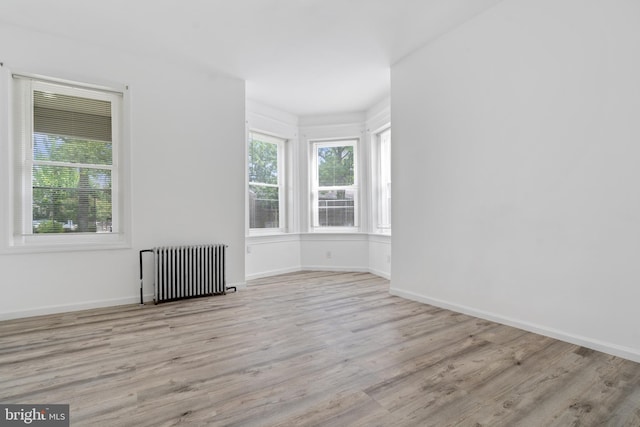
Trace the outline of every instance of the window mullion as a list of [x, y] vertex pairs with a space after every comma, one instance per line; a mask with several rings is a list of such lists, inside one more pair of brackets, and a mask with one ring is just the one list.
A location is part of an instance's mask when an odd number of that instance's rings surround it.
[[249, 185], [259, 186], [266, 187], [274, 188], [278, 188], [281, 186], [278, 184], [270, 184], [259, 182], [249, 182]]
[[50, 166], [65, 167], [78, 168], [93, 169], [114, 170], [114, 167], [111, 165], [91, 164], [83, 163], [77, 163], [56, 161], [38, 160], [32, 160], [32, 166]]

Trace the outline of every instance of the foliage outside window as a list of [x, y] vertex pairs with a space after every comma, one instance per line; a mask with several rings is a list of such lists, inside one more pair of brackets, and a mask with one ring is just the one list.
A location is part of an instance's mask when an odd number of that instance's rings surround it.
[[282, 229], [284, 208], [283, 187], [284, 182], [282, 165], [284, 146], [284, 140], [251, 131], [249, 140], [248, 157], [249, 191], [249, 217], [250, 229]]
[[358, 205], [357, 160], [356, 140], [342, 140], [344, 141], [317, 142], [313, 144], [314, 169], [313, 190], [314, 199], [313, 214], [313, 223], [315, 227], [358, 227], [358, 218], [357, 211]]
[[391, 225], [391, 129], [389, 128], [378, 134], [378, 142], [379, 154], [378, 158], [379, 162], [378, 167], [378, 228], [383, 231], [390, 231]]
[[119, 224], [117, 193], [118, 170], [117, 165], [118, 133], [118, 121], [122, 99], [121, 94], [101, 90], [75, 87], [25, 78], [15, 77], [21, 145], [17, 182], [21, 203], [16, 212], [16, 234], [28, 235], [117, 233]]

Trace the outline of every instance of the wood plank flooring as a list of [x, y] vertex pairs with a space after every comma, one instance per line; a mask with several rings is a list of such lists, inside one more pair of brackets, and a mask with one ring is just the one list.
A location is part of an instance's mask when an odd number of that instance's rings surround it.
[[301, 272], [252, 281], [247, 289], [229, 295], [157, 305], [135, 305], [0, 322], [0, 403], [70, 403], [71, 426], [276, 426], [320, 425], [335, 426], [640, 426], [640, 364], [491, 322], [388, 295], [388, 281], [366, 273]]

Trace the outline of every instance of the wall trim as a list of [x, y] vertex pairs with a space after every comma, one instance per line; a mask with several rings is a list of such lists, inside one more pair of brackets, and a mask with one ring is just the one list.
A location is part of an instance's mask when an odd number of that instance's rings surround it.
[[[350, 272], [367, 272], [391, 281], [391, 275], [379, 270], [363, 268], [345, 267], [323, 266], [302, 266], [300, 267], [288, 268], [275, 270], [249, 275], [246, 278], [247, 281], [291, 273], [306, 271], [327, 271]], [[244, 289], [250, 286], [245, 282]]]
[[381, 277], [388, 280], [391, 280], [391, 275], [388, 273], [384, 272], [380, 270], [373, 269], [369, 269], [369, 271], [370, 273]]
[[[243, 282], [227, 283], [226, 286], [227, 288], [232, 287], [236, 287], [238, 291], [247, 288], [247, 282], [245, 281], [241, 281]], [[233, 293], [233, 291], [230, 292]]]
[[300, 133], [305, 134], [306, 131], [311, 131], [322, 130], [330, 128], [333, 129], [338, 129], [348, 127], [362, 127], [367, 119], [366, 112], [363, 111], [357, 112], [337, 114], [306, 116], [298, 116], [298, 125], [300, 129]]
[[[279, 275], [297, 272], [303, 271], [301, 267], [293, 267], [291, 268], [286, 268], [262, 272], [249, 275], [245, 276], [247, 281], [269, 277]], [[245, 287], [248, 287], [247, 283], [245, 281]]]
[[388, 291], [392, 295], [446, 309], [491, 321], [549, 337], [573, 344], [589, 348], [640, 363], [640, 349], [636, 349], [617, 345], [573, 334], [508, 317], [439, 299], [400, 289], [391, 286]]
[[369, 233], [352, 233], [344, 232], [346, 233], [323, 232], [316, 232], [312, 233], [300, 233], [300, 242], [313, 241], [360, 241], [365, 242], [369, 240]]
[[[290, 113], [254, 100], [252, 99], [247, 99], [245, 106], [247, 112], [247, 116], [254, 116], [269, 121], [275, 122], [279, 124], [298, 128], [299, 117]], [[252, 120], [249, 118], [248, 122], [251, 123]]]
[[[114, 307], [124, 305], [140, 305], [140, 295], [130, 297], [88, 301], [75, 304], [47, 306], [31, 309], [0, 313], [0, 321], [18, 319], [64, 313], [68, 313], [92, 309]], [[236, 283], [227, 283], [227, 288], [234, 286], [239, 290], [247, 288], [247, 282], [238, 282]], [[145, 303], [153, 301], [154, 294], [143, 294], [143, 300]]]
[[[0, 321], [7, 320], [54, 314], [72, 312], [92, 309], [134, 304], [140, 305], [140, 295], [129, 297], [100, 300], [88, 301], [80, 303], [66, 305], [56, 305], [40, 307], [39, 308], [0, 313]], [[151, 299], [153, 299], [153, 295], [151, 295]], [[147, 297], [145, 294], [145, 301]]]
[[391, 235], [377, 234], [369, 234], [369, 236], [368, 240], [371, 242], [379, 243], [384, 244], [391, 244]]
[[245, 236], [246, 243], [255, 244], [266, 244], [296, 241], [367, 241], [390, 244], [392, 236], [389, 234], [358, 232], [343, 232], [318, 231], [314, 232], [292, 233], [256, 234]]
[[390, 123], [391, 119], [391, 114], [390, 97], [386, 97], [376, 104], [367, 111], [366, 116], [366, 122], [367, 132], [371, 133], [375, 133], [383, 128]]
[[304, 265], [301, 267], [301, 271], [324, 271], [347, 272], [372, 272], [369, 268], [360, 267], [342, 266], [334, 266], [312, 265]]
[[246, 236], [246, 244], [256, 245], [259, 244], [274, 244], [288, 242], [300, 242], [300, 235], [291, 233], [284, 233], [282, 234], [276, 234], [254, 235]]

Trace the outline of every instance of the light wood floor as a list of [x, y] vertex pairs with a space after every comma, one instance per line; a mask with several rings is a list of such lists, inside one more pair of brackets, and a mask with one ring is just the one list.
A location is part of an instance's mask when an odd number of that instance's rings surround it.
[[365, 273], [304, 272], [253, 281], [247, 289], [235, 294], [159, 305], [127, 306], [0, 322], [0, 403], [70, 403], [72, 426], [274, 425], [455, 426], [640, 426], [640, 364], [490, 322], [390, 296], [387, 281]]

